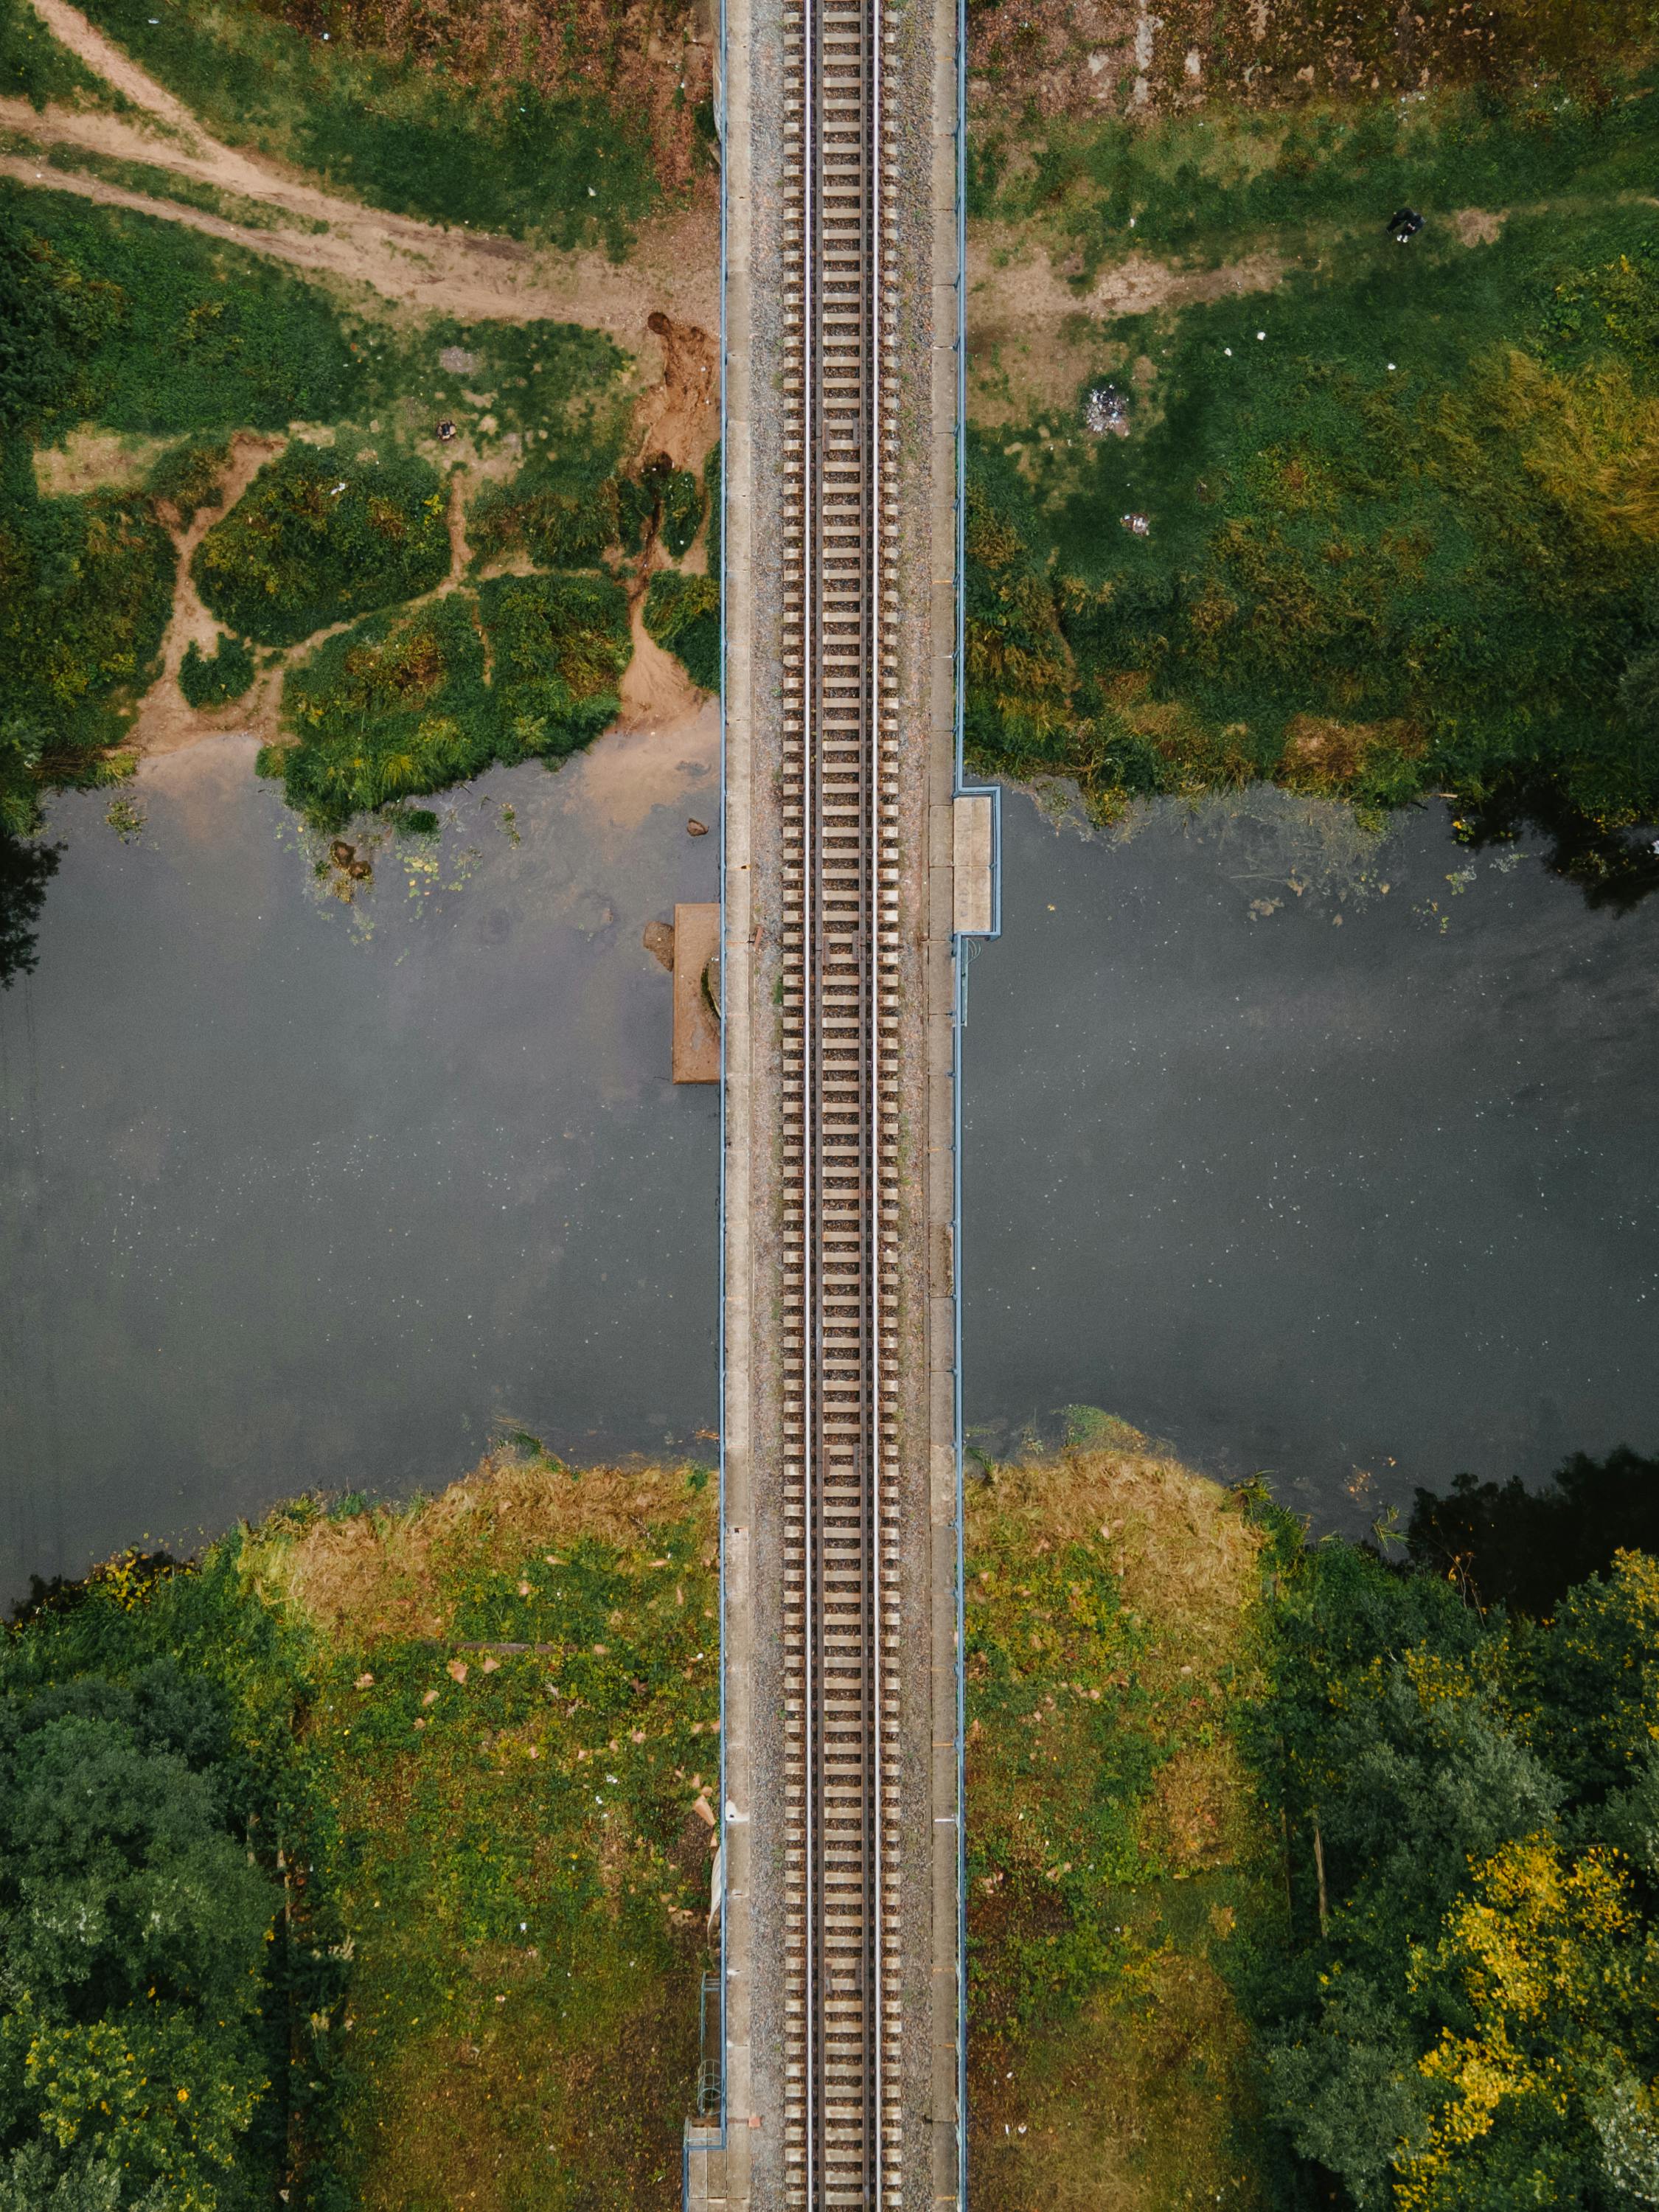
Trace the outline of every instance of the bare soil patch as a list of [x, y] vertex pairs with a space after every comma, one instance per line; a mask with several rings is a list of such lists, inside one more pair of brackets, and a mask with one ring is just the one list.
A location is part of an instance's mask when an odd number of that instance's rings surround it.
[[675, 321], [667, 313], [656, 309], [647, 318], [647, 327], [661, 345], [664, 368], [660, 381], [642, 396], [635, 412], [638, 457], [665, 453], [676, 468], [699, 470], [720, 434], [720, 376], [718, 345], [707, 329], [690, 323]]
[[37, 488], [43, 497], [80, 495], [99, 489], [132, 489], [143, 483], [157, 458], [177, 441], [170, 437], [148, 437], [88, 428], [70, 432], [60, 446], [37, 449], [33, 459]]

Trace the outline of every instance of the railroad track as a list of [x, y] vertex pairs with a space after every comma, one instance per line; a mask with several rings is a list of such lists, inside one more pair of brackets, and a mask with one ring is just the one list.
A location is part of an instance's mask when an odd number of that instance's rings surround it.
[[891, 153], [883, 108], [884, 21], [880, 1], [800, 0], [786, 32], [783, 1024], [784, 1186], [785, 2192], [790, 2208], [902, 2207], [899, 1766], [900, 1653], [897, 1451], [898, 761], [892, 564], [897, 538], [893, 307], [882, 279], [896, 264], [892, 216], [883, 193]]

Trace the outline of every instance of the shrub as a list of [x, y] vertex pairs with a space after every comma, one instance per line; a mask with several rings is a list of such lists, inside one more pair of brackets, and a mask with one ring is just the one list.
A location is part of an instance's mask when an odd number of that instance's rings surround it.
[[483, 682], [483, 650], [471, 596], [456, 593], [403, 615], [379, 615], [326, 641], [310, 659], [288, 674], [283, 713], [295, 741], [261, 752], [260, 772], [282, 776], [289, 802], [319, 830], [342, 828], [354, 814], [438, 789], [480, 772], [495, 756], [495, 732]]
[[569, 443], [537, 453], [507, 485], [485, 484], [468, 513], [468, 538], [478, 559], [487, 561], [522, 550], [549, 568], [593, 566], [618, 538], [617, 487], [610, 474], [611, 454], [602, 442], [595, 447], [573, 437]]
[[222, 476], [231, 460], [228, 443], [202, 444], [189, 441], [161, 455], [150, 471], [148, 484], [152, 497], [171, 507], [179, 527], [187, 528], [203, 507], [216, 508], [222, 504]]
[[659, 453], [617, 479], [615, 490], [619, 540], [625, 552], [637, 556], [647, 543], [659, 541], [672, 559], [682, 557], [696, 536], [702, 514], [702, 489], [693, 472], [674, 469], [666, 455]]
[[15, 442], [0, 453], [0, 830], [25, 837], [39, 825], [39, 795], [45, 787], [94, 784], [108, 778], [107, 750], [119, 741], [133, 701], [154, 665], [169, 611], [174, 568], [173, 544], [143, 498], [112, 493], [43, 500], [36, 495], [27, 448]]
[[608, 575], [574, 574], [494, 579], [480, 590], [481, 611], [494, 656], [492, 684], [497, 751], [505, 762], [535, 755], [554, 761], [587, 743], [614, 720], [619, 708], [618, 686], [630, 653], [626, 596]]
[[678, 659], [695, 684], [710, 692], [720, 690], [721, 672], [720, 592], [716, 577], [685, 575], [677, 571], [661, 571], [652, 578], [644, 610], [645, 628], [653, 639]]
[[239, 505], [203, 538], [191, 570], [205, 605], [225, 623], [263, 645], [291, 644], [331, 623], [434, 589], [448, 570], [449, 544], [441, 480], [429, 465], [410, 454], [389, 449], [381, 459], [346, 459], [337, 453], [297, 443], [262, 470]]
[[212, 658], [203, 655], [197, 641], [191, 641], [179, 670], [179, 685], [191, 708], [206, 708], [225, 704], [241, 697], [252, 684], [255, 672], [253, 655], [244, 641], [232, 636], [221, 636]]

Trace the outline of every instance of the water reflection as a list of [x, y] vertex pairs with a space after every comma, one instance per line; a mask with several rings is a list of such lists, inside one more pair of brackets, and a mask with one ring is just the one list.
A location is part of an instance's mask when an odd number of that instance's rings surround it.
[[64, 854], [39, 922], [39, 969], [0, 998], [6, 1386], [0, 1420], [0, 1594], [144, 1538], [179, 1544], [309, 1485], [398, 1492], [447, 1481], [476, 1457], [492, 1424], [519, 1423], [571, 1455], [711, 1448], [695, 1431], [714, 1426], [717, 1093], [670, 1086], [669, 980], [640, 941], [646, 921], [717, 891], [717, 840], [686, 836], [687, 811], [713, 818], [719, 728], [708, 712], [665, 737], [613, 735], [552, 778], [539, 766], [496, 772], [439, 807], [442, 837], [368, 846], [373, 878], [353, 878], [298, 832], [276, 788], [255, 781], [248, 741], [227, 738], [153, 762], [129, 795], [143, 826], [124, 842], [104, 823], [107, 794], [55, 801], [50, 827]]
[[1595, 913], [1526, 846], [1467, 850], [1438, 806], [1367, 836], [1341, 811], [1265, 790], [1199, 810], [1154, 809], [1124, 838], [1085, 840], [1014, 793], [1005, 798], [1004, 936], [972, 969], [965, 1116], [965, 1370], [968, 1419], [989, 1452], [1058, 1431], [1067, 1403], [1106, 1407], [1228, 1477], [1270, 1468], [1279, 1494], [1326, 1526], [1366, 1527], [1383, 1506], [1461, 1470], [1540, 1479], [1571, 1449], [1659, 1443], [1659, 904]]

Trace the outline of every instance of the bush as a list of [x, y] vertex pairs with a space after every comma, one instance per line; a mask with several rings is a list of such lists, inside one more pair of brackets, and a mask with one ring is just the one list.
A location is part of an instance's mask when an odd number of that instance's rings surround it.
[[326, 641], [310, 659], [289, 673], [283, 692], [283, 718], [295, 741], [260, 753], [260, 772], [282, 776], [288, 801], [317, 829], [340, 829], [356, 813], [434, 791], [480, 772], [495, 755], [495, 735], [483, 678], [483, 650], [471, 596], [456, 593], [406, 614], [377, 616]]
[[721, 678], [720, 591], [717, 577], [685, 575], [677, 571], [662, 571], [653, 576], [645, 605], [644, 621], [647, 634], [679, 659], [693, 682], [706, 691], [718, 691]]
[[492, 682], [496, 749], [505, 762], [537, 755], [553, 762], [588, 743], [612, 721], [619, 710], [619, 680], [631, 654], [627, 605], [623, 590], [609, 577], [594, 574], [493, 579], [480, 590], [481, 608], [494, 659]]
[[507, 484], [485, 483], [468, 511], [468, 539], [480, 562], [524, 551], [540, 565], [561, 569], [592, 567], [618, 538], [617, 485], [611, 473], [615, 450], [608, 439], [575, 434], [536, 453]]
[[252, 684], [255, 673], [254, 656], [244, 641], [232, 636], [221, 636], [212, 658], [203, 656], [198, 644], [191, 640], [180, 666], [179, 680], [183, 695], [192, 708], [208, 709], [240, 698]]
[[188, 441], [161, 455], [151, 470], [147, 486], [153, 498], [172, 508], [178, 527], [187, 528], [203, 507], [216, 508], [223, 503], [221, 479], [231, 459], [229, 443], [202, 444]]
[[1646, 2087], [1659, 2069], [1659, 2030], [1650, 1982], [1656, 1939], [1653, 1877], [1659, 1863], [1659, 1671], [1654, 1664], [1659, 1564], [1632, 1551], [1568, 1595], [1554, 1627], [1480, 1615], [1443, 1579], [1390, 1572], [1374, 1557], [1334, 1541], [1304, 1551], [1298, 1526], [1285, 1526], [1277, 1563], [1273, 1677], [1255, 1741], [1259, 1775], [1286, 1838], [1287, 1927], [1283, 1944], [1256, 1951], [1244, 1980], [1267, 2051], [1268, 2114], [1297, 2159], [1306, 2191], [1284, 2201], [1443, 2212], [1532, 2201], [1590, 2208], [1648, 2201], [1637, 2172], [1653, 2169], [1654, 2118]]
[[236, 508], [208, 532], [195, 554], [192, 573], [205, 605], [221, 621], [260, 644], [293, 644], [329, 624], [431, 591], [447, 573], [450, 554], [442, 486], [429, 464], [392, 448], [379, 459], [347, 459], [337, 452], [297, 443], [262, 470]]
[[27, 837], [40, 823], [40, 793], [46, 787], [94, 784], [108, 780], [107, 749], [119, 742], [133, 702], [154, 666], [169, 612], [174, 570], [173, 546], [143, 497], [109, 492], [42, 501], [35, 492], [27, 447], [15, 441], [0, 451], [0, 830]]
[[615, 489], [619, 539], [624, 551], [637, 556], [647, 543], [659, 542], [672, 559], [681, 559], [695, 538], [702, 517], [703, 490], [693, 472], [675, 469], [665, 455], [659, 453], [617, 479]]

